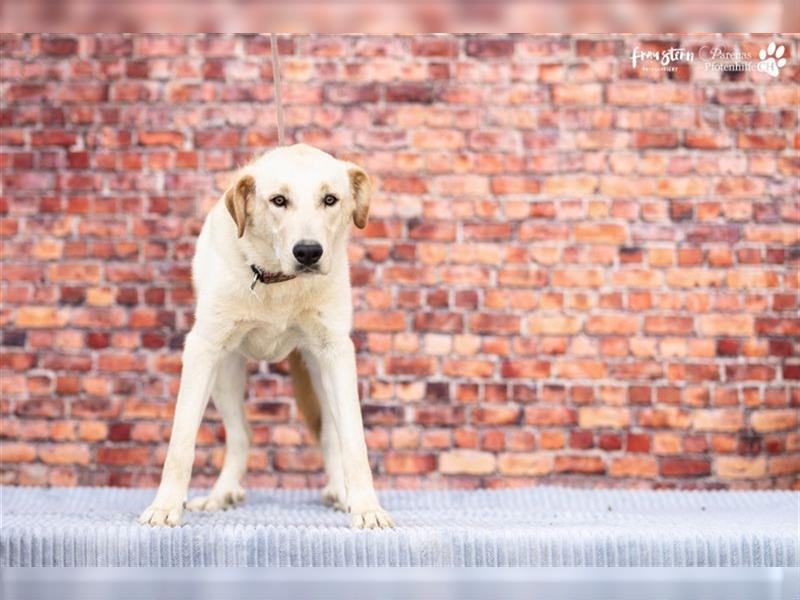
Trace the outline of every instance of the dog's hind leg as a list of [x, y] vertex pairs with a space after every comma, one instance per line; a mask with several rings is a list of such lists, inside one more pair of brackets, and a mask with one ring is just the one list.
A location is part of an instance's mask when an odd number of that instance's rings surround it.
[[246, 358], [235, 351], [222, 359], [212, 390], [212, 399], [222, 418], [225, 429], [226, 449], [223, 465], [219, 476], [208, 495], [196, 498], [188, 502], [186, 506], [188, 510], [201, 511], [214, 511], [231, 507], [243, 501], [245, 494], [241, 481], [245, 474], [252, 435], [244, 410], [244, 397], [246, 385]]

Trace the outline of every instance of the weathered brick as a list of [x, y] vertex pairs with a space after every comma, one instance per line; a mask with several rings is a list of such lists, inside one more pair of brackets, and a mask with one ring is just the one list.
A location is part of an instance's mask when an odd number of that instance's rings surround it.
[[605, 427], [618, 429], [627, 427], [630, 422], [630, 414], [628, 409], [624, 408], [602, 407], [584, 407], [579, 409], [578, 416], [578, 424], [583, 428], [600, 428]]
[[60, 444], [58, 445], [46, 446], [39, 448], [39, 457], [44, 463], [57, 465], [70, 464], [88, 464], [90, 459], [89, 449], [86, 445], [78, 444]]
[[521, 410], [518, 406], [495, 406], [487, 405], [473, 409], [472, 418], [473, 422], [477, 425], [513, 425], [519, 422]]
[[468, 56], [484, 58], [506, 58], [512, 55], [514, 51], [514, 40], [489, 37], [482, 38], [474, 38], [467, 40], [466, 47], [466, 52]]
[[4, 442], [0, 447], [0, 458], [3, 463], [15, 463], [30, 462], [34, 460], [37, 452], [36, 448], [33, 444], [25, 443], [12, 443]]
[[553, 86], [552, 92], [553, 102], [557, 104], [596, 105], [602, 103], [602, 86], [599, 84], [557, 84]]
[[541, 476], [553, 472], [553, 457], [548, 455], [541, 455], [526, 453], [504, 453], [498, 456], [497, 466], [500, 473], [512, 476]]
[[273, 458], [276, 471], [283, 471], [301, 472], [312, 471], [317, 471], [321, 469], [323, 465], [322, 456], [321, 452], [316, 448], [299, 450], [295, 449], [285, 449], [281, 448], [276, 450]]
[[575, 226], [575, 238], [577, 242], [600, 244], [620, 244], [624, 243], [627, 237], [627, 232], [625, 226], [617, 224], [604, 224], [582, 223]]
[[767, 466], [766, 458], [762, 456], [753, 458], [745, 457], [722, 456], [715, 458], [714, 467], [717, 476], [726, 479], [756, 479], [762, 477], [766, 474]]
[[644, 456], [624, 456], [612, 458], [609, 468], [609, 474], [613, 477], [626, 477], [650, 479], [655, 478], [658, 473], [658, 464], [654, 457]]
[[442, 453], [439, 458], [439, 469], [444, 474], [485, 475], [492, 473], [495, 469], [496, 463], [496, 459], [494, 455], [490, 453], [471, 450], [456, 450]]
[[555, 314], [553, 315], [535, 315], [530, 317], [528, 321], [528, 328], [529, 332], [534, 334], [557, 335], [572, 335], [578, 333], [581, 328], [581, 321], [578, 317]]
[[455, 57], [458, 53], [458, 41], [441, 37], [433, 38], [420, 38], [416, 36], [411, 43], [411, 50], [414, 55], [430, 57]]
[[546, 361], [530, 360], [517, 360], [513, 361], [507, 361], [502, 364], [502, 373], [504, 377], [515, 378], [544, 378], [549, 376], [550, 372], [550, 363]]
[[752, 315], [704, 315], [699, 317], [697, 321], [698, 330], [702, 335], [713, 336], [727, 335], [734, 336], [748, 336], [753, 334], [754, 330], [754, 320]]
[[543, 426], [568, 425], [577, 423], [577, 415], [575, 409], [560, 407], [525, 407], [525, 420], [526, 424]]
[[768, 474], [772, 476], [779, 476], [792, 475], [800, 473], [800, 454], [790, 454], [784, 456], [770, 457], [768, 460]]
[[18, 309], [17, 312], [15, 322], [18, 327], [28, 328], [55, 327], [62, 327], [66, 322], [67, 317], [65, 312], [52, 307], [41, 306], [43, 307], [26, 306]]
[[792, 409], [760, 410], [751, 413], [749, 421], [751, 426], [756, 432], [763, 433], [790, 430], [795, 430], [798, 426], [799, 417], [797, 408]]
[[561, 473], [602, 474], [606, 472], [606, 466], [602, 458], [598, 456], [586, 455], [559, 455], [555, 457], [554, 471]]

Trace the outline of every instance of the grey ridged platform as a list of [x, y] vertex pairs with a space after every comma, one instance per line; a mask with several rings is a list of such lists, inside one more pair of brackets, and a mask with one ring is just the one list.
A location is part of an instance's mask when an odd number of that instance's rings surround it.
[[151, 500], [155, 491], [106, 488], [65, 488], [49, 489], [5, 487], [1, 490], [0, 566], [416, 566], [798, 566], [800, 528], [800, 492], [705, 492], [582, 490], [548, 487], [490, 491], [385, 491], [380, 494], [385, 508], [391, 513], [398, 527], [390, 531], [352, 531], [347, 526], [347, 517], [321, 505], [317, 490], [251, 490], [243, 507], [217, 514], [187, 513], [181, 528], [152, 528], [135, 524], [135, 517]]

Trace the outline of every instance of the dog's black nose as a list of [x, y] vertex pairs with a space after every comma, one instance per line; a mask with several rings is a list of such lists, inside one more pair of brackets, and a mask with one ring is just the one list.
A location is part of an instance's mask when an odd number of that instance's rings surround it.
[[294, 245], [293, 250], [294, 256], [299, 263], [306, 266], [311, 266], [319, 261], [323, 253], [323, 247], [317, 242], [303, 240]]

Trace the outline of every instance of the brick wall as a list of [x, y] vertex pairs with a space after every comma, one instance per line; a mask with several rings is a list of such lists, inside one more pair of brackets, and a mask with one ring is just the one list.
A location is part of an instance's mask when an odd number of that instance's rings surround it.
[[[707, 72], [699, 62], [680, 63], [674, 72], [651, 70], [652, 60], [631, 66], [631, 50], [712, 44], [756, 54], [771, 37], [296, 37], [282, 38], [288, 135], [364, 164], [377, 182], [371, 225], [354, 236], [351, 250], [362, 395], [372, 461], [380, 485], [469, 487], [519, 485], [535, 482], [656, 487], [800, 487], [798, 263], [798, 36], [782, 36], [790, 62], [775, 80], [764, 74]], [[180, 367], [180, 349], [193, 315], [188, 263], [204, 213], [224, 189], [235, 166], [276, 142], [269, 40], [262, 36], [4, 36], [2, 40], [2, 437], [2, 482], [33, 485], [155, 485], [163, 459]], [[321, 485], [321, 459], [296, 415], [284, 366], [252, 365], [247, 408], [256, 434], [248, 485]], [[195, 482], [208, 484], [222, 461], [224, 432], [211, 409], [199, 436]]]

